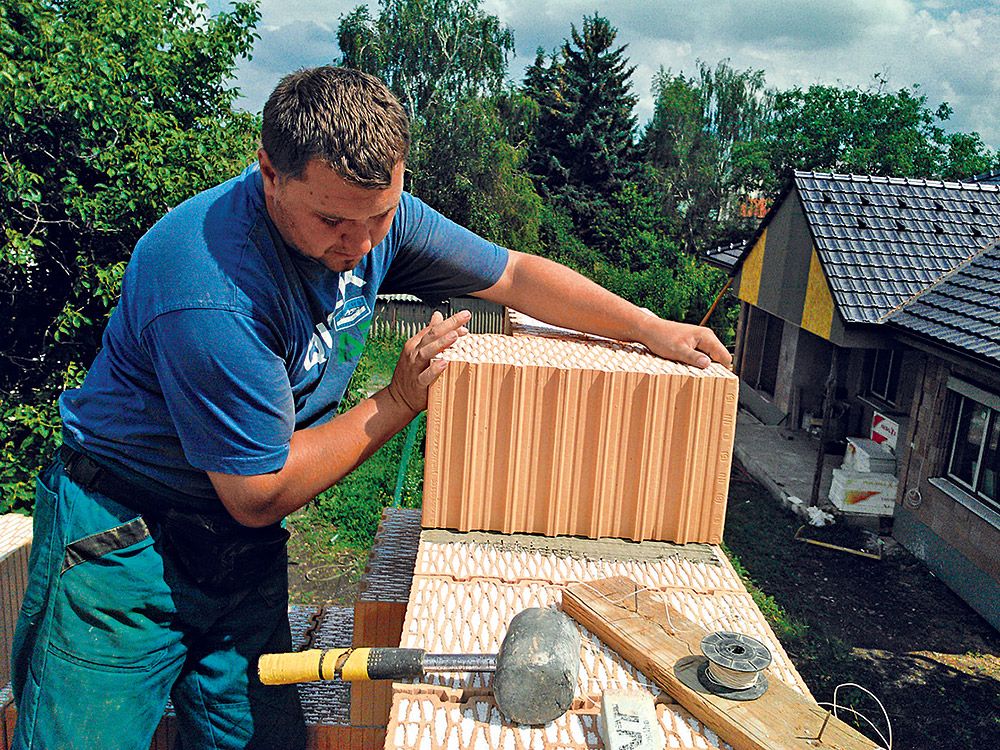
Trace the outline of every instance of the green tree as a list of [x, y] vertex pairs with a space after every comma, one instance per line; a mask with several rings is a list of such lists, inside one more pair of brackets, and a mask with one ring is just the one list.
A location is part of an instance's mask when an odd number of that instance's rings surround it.
[[525, 74], [525, 93], [538, 104], [539, 112], [530, 149], [528, 166], [543, 191], [573, 218], [578, 231], [586, 238], [595, 217], [610, 197], [635, 175], [636, 163], [634, 146], [636, 122], [634, 109], [637, 99], [632, 93], [630, 78], [634, 70], [625, 54], [627, 45], [614, 47], [617, 31], [606, 18], [596, 15], [584, 18], [582, 32], [572, 25], [570, 37], [548, 61], [541, 51]]
[[100, 330], [117, 302], [123, 268], [137, 239], [166, 210], [198, 191], [232, 175], [254, 157], [257, 118], [231, 110], [238, 92], [229, 85], [238, 57], [250, 54], [258, 14], [254, 3], [242, 2], [211, 18], [202, 4], [185, 0], [22, 0], [0, 3], [0, 290], [0, 485], [0, 509], [31, 504], [31, 478], [59, 436], [59, 423], [54, 404], [61, 389], [79, 382], [99, 343]]
[[416, 123], [433, 120], [436, 111], [449, 109], [468, 98], [497, 95], [503, 90], [508, 57], [514, 50], [513, 32], [501, 24], [498, 18], [481, 10], [481, 0], [380, 0], [380, 12], [377, 18], [372, 17], [367, 6], [359, 6], [341, 20], [338, 30], [338, 42], [343, 55], [342, 64], [379, 75], [393, 91]]
[[518, 124], [531, 113], [521, 96], [505, 88], [507, 61], [514, 48], [513, 33], [494, 16], [481, 11], [480, 0], [381, 0], [379, 16], [373, 18], [367, 6], [360, 6], [343, 18], [337, 33], [344, 65], [367, 71], [384, 79], [410, 114], [412, 134], [408, 188], [445, 214], [496, 242], [529, 250], [537, 250], [540, 200], [520, 167], [523, 157]]
[[419, 176], [415, 189], [419, 195], [454, 220], [498, 244], [532, 253], [540, 252], [539, 230], [542, 200], [534, 188], [531, 178], [522, 168], [525, 151], [523, 146], [513, 141], [508, 125], [521, 117], [522, 99], [515, 91], [501, 97], [464, 99], [449, 111], [438, 115], [436, 131], [441, 136], [425, 140]]
[[696, 78], [660, 70], [654, 78], [653, 91], [655, 98], [654, 115], [643, 135], [641, 147], [646, 159], [657, 168], [664, 182], [664, 212], [675, 224], [675, 234], [688, 252], [696, 252], [714, 244], [722, 238], [749, 229], [740, 214], [740, 206], [756, 187], [748, 180], [748, 165], [755, 156], [771, 115], [773, 93], [766, 88], [763, 70], [733, 70], [726, 60], [712, 68], [701, 61]]
[[757, 181], [772, 195], [778, 191], [793, 169], [850, 173], [959, 179], [988, 171], [998, 164], [997, 155], [986, 148], [978, 134], [948, 133], [942, 126], [954, 113], [949, 105], [942, 104], [932, 111], [927, 105], [927, 98], [915, 87], [886, 92], [883, 79], [877, 78], [869, 88], [845, 88], [817, 85], [780, 92], [775, 98], [773, 119], [765, 135], [753, 172]]

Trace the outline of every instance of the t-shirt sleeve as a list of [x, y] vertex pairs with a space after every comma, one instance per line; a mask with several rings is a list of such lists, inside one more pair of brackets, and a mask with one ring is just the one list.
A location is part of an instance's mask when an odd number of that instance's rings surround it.
[[387, 274], [380, 287], [382, 293], [400, 292], [413, 294], [432, 304], [454, 297], [480, 291], [493, 285], [500, 279], [507, 265], [509, 250], [482, 238], [445, 217], [418, 199], [404, 192], [401, 200], [396, 250]]
[[294, 427], [294, 401], [278, 339], [268, 326], [246, 314], [214, 309], [187, 309], [161, 314], [145, 327], [140, 338], [152, 361], [170, 414], [189, 464], [201, 470], [240, 475], [251, 475], [276, 471], [285, 464]]

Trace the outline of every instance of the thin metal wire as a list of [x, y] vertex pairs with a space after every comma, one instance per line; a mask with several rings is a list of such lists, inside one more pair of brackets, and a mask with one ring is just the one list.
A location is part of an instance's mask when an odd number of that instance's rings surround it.
[[706, 674], [709, 679], [721, 686], [736, 690], [743, 690], [756, 686], [761, 671], [747, 672], [741, 672], [729, 669], [720, 665], [714, 663], [709, 660], [706, 669]]
[[[817, 702], [821, 706], [830, 706], [834, 717], [839, 719], [838, 710], [847, 711], [864, 720], [878, 736], [885, 750], [892, 750], [893, 737], [890, 717], [882, 701], [871, 691], [855, 683], [841, 683], [835, 687], [832, 702]], [[841, 688], [852, 687], [865, 693], [874, 700], [882, 712], [885, 720], [888, 733], [888, 740], [871, 720], [864, 714], [851, 707], [838, 705], [838, 694]]]

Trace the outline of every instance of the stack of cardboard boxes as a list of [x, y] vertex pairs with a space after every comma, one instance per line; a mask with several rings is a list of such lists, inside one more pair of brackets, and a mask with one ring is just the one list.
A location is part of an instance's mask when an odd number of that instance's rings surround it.
[[830, 492], [830, 501], [843, 512], [877, 516], [892, 516], [897, 492], [896, 458], [890, 451], [870, 439], [853, 437], [848, 439], [848, 445], [841, 469], [834, 469]]

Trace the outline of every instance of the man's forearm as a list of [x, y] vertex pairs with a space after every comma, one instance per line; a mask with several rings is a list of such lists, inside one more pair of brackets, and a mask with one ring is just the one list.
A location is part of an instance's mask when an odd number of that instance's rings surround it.
[[542, 257], [519, 253], [512, 255], [513, 271], [496, 286], [482, 293], [483, 297], [511, 307], [551, 324], [613, 338], [634, 341], [641, 340], [643, 319], [649, 316], [647, 312], [607, 290], [573, 270]]
[[293, 435], [285, 465], [277, 472], [249, 477], [209, 474], [226, 508], [237, 521], [247, 526], [262, 526], [275, 523], [336, 483], [369, 457], [412, 420], [418, 413], [394, 398], [387, 387], [362, 401], [350, 410], [321, 425], [297, 431]]
[[475, 295], [521, 311], [551, 324], [617, 339], [640, 342], [659, 356], [706, 368], [713, 360], [728, 366], [732, 357], [710, 329], [662, 319], [613, 294], [569, 268], [541, 257], [512, 252], [503, 276], [495, 285]]

